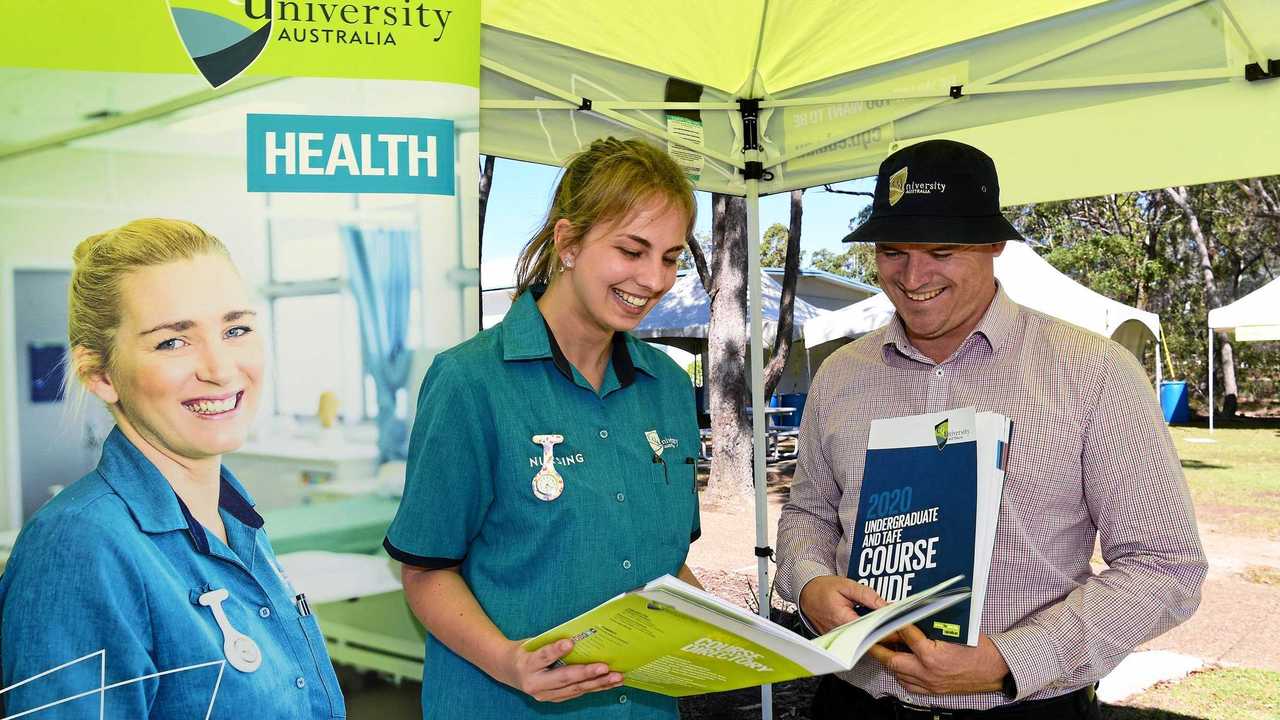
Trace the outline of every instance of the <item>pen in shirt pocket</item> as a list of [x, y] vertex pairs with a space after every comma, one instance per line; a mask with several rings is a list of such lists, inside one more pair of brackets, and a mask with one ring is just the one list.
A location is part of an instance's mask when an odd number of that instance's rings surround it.
[[300, 593], [294, 597], [294, 603], [300, 617], [309, 617], [311, 613], [308, 603], [306, 599], [305, 593]]

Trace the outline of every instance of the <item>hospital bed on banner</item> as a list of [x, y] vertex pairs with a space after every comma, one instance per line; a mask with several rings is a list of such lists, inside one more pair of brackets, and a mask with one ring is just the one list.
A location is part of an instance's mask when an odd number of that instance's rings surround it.
[[268, 511], [264, 517], [277, 557], [297, 592], [304, 593], [311, 611], [315, 614], [333, 662], [364, 671], [373, 671], [396, 682], [405, 679], [418, 681], [422, 678], [425, 631], [407, 606], [401, 586], [399, 564], [382, 551], [382, 541], [400, 499], [378, 495], [365, 495]]

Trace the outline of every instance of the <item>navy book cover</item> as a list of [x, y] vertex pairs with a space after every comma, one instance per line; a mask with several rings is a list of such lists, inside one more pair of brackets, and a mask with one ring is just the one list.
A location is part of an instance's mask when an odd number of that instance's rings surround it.
[[[847, 576], [869, 585], [888, 601], [895, 601], [957, 575], [964, 575], [963, 585], [973, 584], [977, 504], [977, 452], [972, 409], [967, 413], [942, 414], [893, 419], [890, 423], [906, 421], [934, 422], [932, 443], [919, 444], [920, 432], [892, 433], [897, 441], [879, 442], [874, 424], [867, 453]], [[966, 600], [922, 622], [921, 629], [933, 639], [964, 643], [969, 633], [970, 600]]]

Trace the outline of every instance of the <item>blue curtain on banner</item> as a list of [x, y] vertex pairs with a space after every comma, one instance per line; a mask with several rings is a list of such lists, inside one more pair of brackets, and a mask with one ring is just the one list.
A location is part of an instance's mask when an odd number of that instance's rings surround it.
[[343, 226], [342, 231], [352, 292], [357, 302], [360, 320], [364, 368], [373, 378], [377, 393], [379, 462], [405, 459], [407, 448], [406, 422], [396, 416], [396, 398], [398, 391], [406, 386], [412, 362], [412, 353], [407, 346], [412, 282], [412, 244], [414, 233], [403, 230], [379, 230], [365, 231], [353, 226]]

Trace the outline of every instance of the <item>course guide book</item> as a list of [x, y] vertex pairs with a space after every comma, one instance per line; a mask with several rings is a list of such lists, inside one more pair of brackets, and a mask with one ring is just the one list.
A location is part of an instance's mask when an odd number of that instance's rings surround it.
[[622, 672], [627, 686], [671, 696], [682, 696], [730, 690], [849, 670], [871, 646], [904, 625], [919, 621], [968, 597], [968, 588], [955, 586], [963, 578], [955, 577], [902, 600], [869, 613], [812, 641], [666, 574], [639, 589], [618, 596], [524, 643], [531, 651], [568, 637], [575, 642], [574, 648], [562, 661], [569, 664], [606, 663], [613, 671]]
[[1004, 416], [967, 407], [936, 413], [876, 420], [871, 425], [856, 520], [853, 530], [848, 576], [875, 589], [884, 599], [893, 601], [947, 578], [959, 575], [972, 579], [972, 598], [932, 617], [920, 627], [931, 639], [977, 644], [997, 521], [999, 514], [1011, 427], [1010, 421]]

